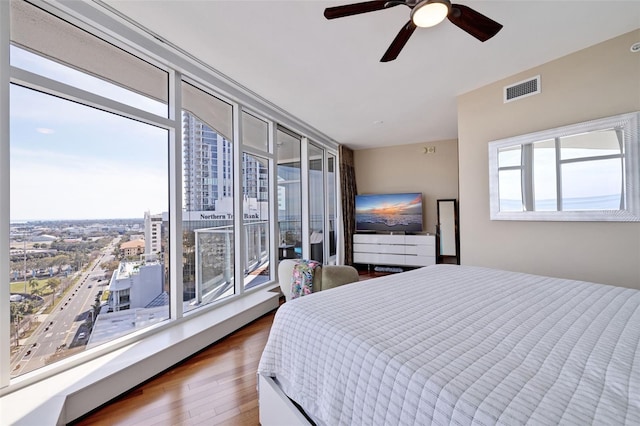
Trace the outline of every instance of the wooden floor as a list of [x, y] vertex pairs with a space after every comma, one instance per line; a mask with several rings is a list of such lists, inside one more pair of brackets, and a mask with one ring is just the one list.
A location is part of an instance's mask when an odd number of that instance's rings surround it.
[[275, 311], [262, 317], [168, 370], [73, 423], [75, 425], [133, 425], [140, 426], [163, 425], [259, 425], [257, 386], [256, 373], [260, 356], [265, 345], [275, 312]]
[[[256, 372], [260, 356], [266, 343], [276, 311], [264, 316], [207, 348], [73, 423], [78, 426], [125, 425], [147, 426], [158, 425], [259, 425], [257, 382]], [[360, 280], [368, 279], [387, 274], [359, 270]]]

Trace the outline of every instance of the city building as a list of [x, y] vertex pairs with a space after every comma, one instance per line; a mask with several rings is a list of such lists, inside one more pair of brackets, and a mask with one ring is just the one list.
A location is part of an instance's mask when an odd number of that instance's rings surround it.
[[[184, 211], [214, 211], [222, 213], [232, 213], [233, 179], [233, 147], [231, 142], [218, 132], [192, 114], [185, 111], [182, 116], [183, 120], [183, 145]], [[267, 184], [268, 180], [267, 169], [262, 163], [252, 156], [244, 154], [242, 158], [243, 197], [260, 202], [266, 202], [268, 198]]]
[[120, 253], [122, 257], [125, 257], [141, 255], [145, 253], [145, 242], [142, 238], [129, 241], [125, 242], [120, 245]]
[[109, 292], [109, 298], [108, 303], [110, 307], [110, 311], [118, 311], [145, 307], [163, 292], [163, 268], [162, 264], [155, 262], [146, 263], [138, 260], [138, 262], [121, 262], [118, 268], [113, 274], [108, 288]]
[[145, 235], [144, 233], [145, 248], [144, 253], [147, 255], [156, 255], [163, 252], [162, 243], [163, 215], [161, 214], [152, 214], [147, 211], [144, 215]]
[[218, 200], [231, 198], [233, 194], [233, 148], [231, 143], [220, 134], [208, 126], [191, 113], [183, 112], [183, 146], [184, 206], [186, 211], [205, 211], [216, 210]]

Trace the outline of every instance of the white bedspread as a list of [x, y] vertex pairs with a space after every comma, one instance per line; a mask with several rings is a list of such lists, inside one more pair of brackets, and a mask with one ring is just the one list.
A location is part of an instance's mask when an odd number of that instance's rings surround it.
[[640, 425], [640, 291], [610, 286], [480, 268], [449, 265], [436, 265], [399, 274], [363, 281], [290, 301], [280, 307], [259, 365], [259, 374], [275, 377], [287, 395], [302, 406], [315, 422], [324, 425], [476, 424], [481, 425], [557, 424]]

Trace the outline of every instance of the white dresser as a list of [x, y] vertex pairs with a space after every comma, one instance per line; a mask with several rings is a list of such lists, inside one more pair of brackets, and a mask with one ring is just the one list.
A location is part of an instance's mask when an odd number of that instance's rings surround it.
[[435, 264], [435, 235], [395, 235], [373, 234], [355, 234], [353, 251], [354, 253], [354, 263], [382, 265], [415, 266], [427, 266]]

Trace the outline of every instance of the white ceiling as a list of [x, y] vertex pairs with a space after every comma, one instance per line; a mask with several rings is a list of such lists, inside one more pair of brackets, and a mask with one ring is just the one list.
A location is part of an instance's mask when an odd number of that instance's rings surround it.
[[447, 21], [428, 29], [418, 28], [395, 61], [381, 64], [379, 60], [399, 30], [409, 19], [410, 9], [404, 6], [328, 21], [323, 16], [324, 8], [359, 1], [280, 1], [104, 0], [108, 5], [333, 139], [354, 149], [455, 139], [457, 135], [456, 96], [562, 56], [640, 27], [640, 1], [527, 1], [523, 0], [491, 1], [458, 1], [503, 24], [504, 28], [493, 38], [483, 44]]

